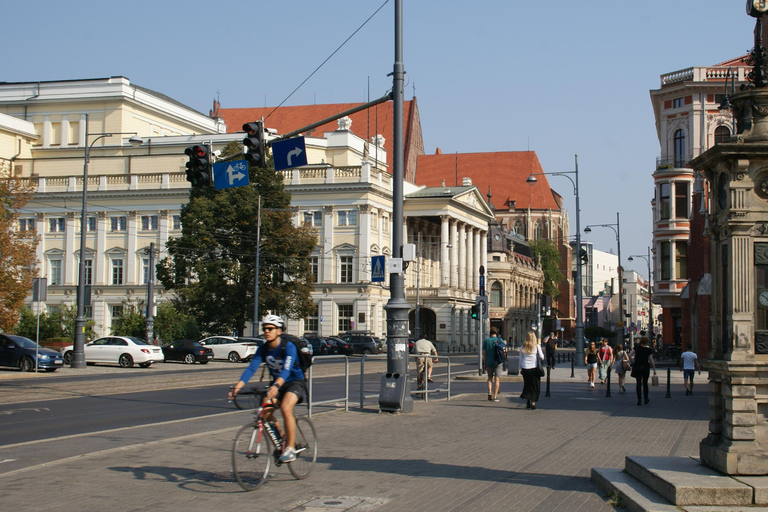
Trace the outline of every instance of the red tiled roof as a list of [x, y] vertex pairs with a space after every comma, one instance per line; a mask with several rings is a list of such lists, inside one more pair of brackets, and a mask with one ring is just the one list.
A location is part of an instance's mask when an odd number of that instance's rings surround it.
[[464, 177], [469, 177], [483, 195], [487, 195], [489, 185], [492, 195], [492, 202], [497, 211], [508, 211], [510, 203], [514, 201], [517, 210], [530, 208], [536, 210], [561, 210], [562, 198], [551, 189], [545, 175], [536, 176], [537, 182], [532, 186], [525, 182], [530, 173], [544, 173], [535, 151], [517, 152], [470, 153], [454, 154], [441, 154], [439, 148], [435, 155], [422, 155], [418, 157], [415, 181], [416, 185], [441, 186], [443, 179], [447, 186], [461, 185]]
[[[279, 134], [287, 133], [361, 105], [363, 103], [343, 103], [341, 104], [330, 104], [295, 106], [282, 106], [276, 110], [272, 107], [242, 108], [220, 108], [217, 113], [226, 121], [228, 134], [242, 131], [243, 124], [265, 118], [265, 127], [276, 129]], [[379, 133], [384, 137], [390, 171], [393, 154], [393, 101], [387, 101], [369, 109], [357, 112], [349, 116], [353, 122], [350, 131], [368, 142]], [[415, 98], [404, 102], [404, 134], [406, 167], [408, 165], [409, 149], [413, 144], [409, 142], [412, 137], [421, 137], [420, 123], [418, 127], [418, 134], [413, 132], [414, 117], [418, 116]], [[305, 136], [322, 137], [324, 132], [331, 132], [338, 129], [337, 121], [332, 121], [314, 129]], [[419, 143], [423, 149], [423, 142], [417, 141], [417, 147]]]
[[713, 66], [720, 67], [742, 67], [747, 66], [743, 60], [749, 55], [744, 55], [739, 57], [738, 57], [716, 64]]

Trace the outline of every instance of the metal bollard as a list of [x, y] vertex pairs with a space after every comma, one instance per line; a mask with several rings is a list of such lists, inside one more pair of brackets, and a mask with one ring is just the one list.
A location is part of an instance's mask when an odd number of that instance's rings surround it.
[[571, 378], [575, 378], [574, 367], [574, 359], [572, 356], [571, 361]]
[[551, 368], [547, 366], [546, 379], [546, 388], [545, 397], [550, 397], [550, 378]]
[[670, 386], [671, 374], [671, 369], [667, 367], [667, 377], [666, 394], [665, 398], [671, 398], [671, 390]]
[[611, 391], [610, 387], [611, 383], [611, 367], [609, 366], [607, 370], [606, 383], [606, 393], [605, 397], [611, 397]]

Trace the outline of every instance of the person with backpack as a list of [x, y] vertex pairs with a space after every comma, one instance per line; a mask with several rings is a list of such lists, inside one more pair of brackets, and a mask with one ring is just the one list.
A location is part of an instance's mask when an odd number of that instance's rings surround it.
[[498, 337], [499, 332], [497, 327], [491, 327], [490, 332], [490, 336], [483, 341], [483, 355], [484, 369], [487, 373], [488, 399], [490, 401], [499, 402], [498, 394], [500, 387], [500, 375], [502, 371], [503, 364], [507, 355], [506, 346], [502, 339]]
[[284, 326], [283, 320], [278, 316], [269, 314], [262, 318], [261, 324], [266, 342], [258, 348], [250, 363], [230, 392], [230, 399], [239, 392], [252, 377], [263, 361], [272, 379], [266, 398], [273, 401], [273, 408], [265, 409], [267, 421], [274, 423], [275, 419], [273, 415], [274, 409], [279, 407], [282, 412], [285, 432], [286, 446], [280, 458], [280, 462], [289, 463], [296, 459], [295, 446], [295, 437], [296, 425], [293, 410], [296, 404], [300, 403], [306, 399], [307, 395], [304, 372], [301, 366], [299, 348], [295, 342], [281, 339]]

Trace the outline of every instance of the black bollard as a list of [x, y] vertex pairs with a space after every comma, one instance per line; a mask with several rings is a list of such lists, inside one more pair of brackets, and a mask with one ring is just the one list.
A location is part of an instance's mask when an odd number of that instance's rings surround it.
[[575, 358], [571, 357], [571, 378], [575, 378], [574, 369], [574, 359]]
[[670, 386], [671, 374], [671, 369], [667, 367], [667, 377], [666, 394], [665, 398], [671, 398], [671, 390]]
[[550, 376], [551, 368], [547, 367], [546, 378], [546, 388], [545, 397], [550, 397]]
[[611, 369], [610, 365], [607, 369], [606, 384], [606, 393], [605, 397], [611, 397], [611, 391], [610, 387], [611, 383]]

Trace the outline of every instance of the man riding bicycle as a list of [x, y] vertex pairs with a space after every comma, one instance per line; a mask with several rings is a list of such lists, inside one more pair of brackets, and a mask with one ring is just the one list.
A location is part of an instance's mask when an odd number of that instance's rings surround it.
[[252, 377], [263, 361], [266, 365], [272, 378], [272, 382], [265, 398], [272, 401], [272, 407], [265, 409], [265, 419], [271, 423], [276, 422], [273, 413], [278, 406], [283, 414], [286, 446], [279, 460], [285, 463], [296, 460], [295, 443], [296, 420], [293, 411], [295, 405], [302, 402], [307, 397], [304, 374], [299, 364], [297, 348], [295, 344], [290, 342], [281, 347], [281, 336], [284, 326], [283, 320], [279, 316], [273, 315], [266, 315], [261, 322], [266, 343], [259, 348], [248, 366], [230, 392], [230, 399], [239, 392]]

